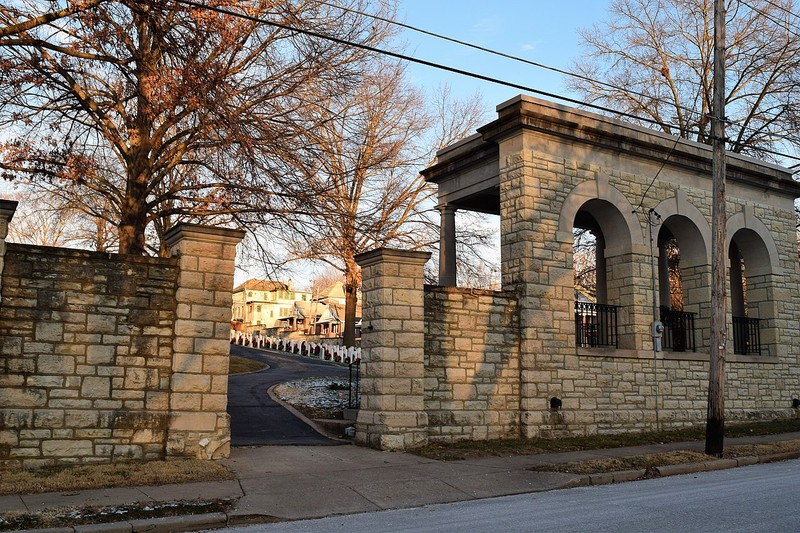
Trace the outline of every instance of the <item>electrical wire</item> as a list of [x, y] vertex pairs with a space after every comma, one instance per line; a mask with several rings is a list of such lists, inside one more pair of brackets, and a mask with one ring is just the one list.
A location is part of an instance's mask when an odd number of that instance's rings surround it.
[[255, 22], [344, 45], [391, 57], [405, 61], [501, 85], [558, 100], [598, 110], [603, 112], [633, 119], [659, 126], [667, 125], [677, 127], [678, 125], [655, 120], [591, 103], [517, 83], [508, 81], [423, 59], [361, 43], [354, 42], [309, 30], [292, 26], [263, 18], [236, 12], [221, 7], [205, 5], [192, 0], [172, 0], [176, 3], [199, 9], [204, 9], [231, 16]]
[[[746, 6], [753, 11], [763, 16], [796, 37], [800, 39], [800, 33], [798, 33], [791, 28], [788, 21], [785, 22], [762, 10], [753, 6], [753, 5], [744, 0], [738, 0], [739, 3]], [[771, 3], [771, 1], [770, 4], [775, 5]]]
[[[222, 7], [206, 5], [193, 0], [172, 0], [176, 3], [199, 9], [203, 9], [274, 27], [301, 34], [360, 49], [428, 67], [508, 87], [553, 99], [600, 111], [609, 114], [627, 118], [651, 124], [659, 127], [670, 126], [680, 129], [679, 125], [641, 116], [539, 89], [525, 85], [418, 58], [405, 54], [343, 39], [336, 37], [247, 14], [234, 11]], [[800, 157], [767, 149], [759, 148], [760, 152], [800, 161]], [[791, 141], [791, 139], [775, 134], [773, 137]], [[601, 84], [604, 82], [587, 78], [590, 81]], [[366, 15], [381, 21], [381, 17]], [[557, 71], [554, 67], [542, 66]], [[746, 5], [745, 0], [738, 0]], [[612, 85], [606, 84], [611, 87], [619, 88]], [[733, 123], [741, 129], [746, 129]]]
[[[579, 79], [595, 84], [650, 100], [657, 103], [672, 106], [673, 102], [667, 101], [627, 88], [619, 86], [570, 71], [536, 62], [454, 38], [415, 26], [355, 9], [337, 5], [333, 3], [322, 1], [323, 5], [383, 22], [446, 41], [532, 66]], [[742, 126], [723, 117], [726, 123], [743, 131], [757, 132], [757, 129], [751, 126]], [[760, 148], [760, 152], [800, 160], [800, 157], [796, 158], [791, 155]], [[696, 110], [675, 104], [675, 108], [690, 114], [697, 114]], [[793, 142], [795, 140], [773, 132], [772, 137], [777, 139]], [[679, 129], [680, 125], [670, 124], [665, 124]], [[765, 0], [776, 7], [781, 7], [768, 0]], [[653, 121], [654, 124], [663, 125], [658, 121]], [[766, 12], [757, 11], [766, 17]], [[780, 26], [779, 21], [771, 20]], [[780, 8], [789, 13], [785, 8]], [[641, 119], [638, 115], [633, 115]]]

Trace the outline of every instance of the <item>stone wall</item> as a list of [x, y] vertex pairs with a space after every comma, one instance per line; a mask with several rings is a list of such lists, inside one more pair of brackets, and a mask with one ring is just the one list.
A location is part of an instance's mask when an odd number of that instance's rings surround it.
[[125, 256], [86, 251], [6, 244], [0, 310], [0, 467], [32, 468], [63, 463], [86, 463], [185, 456], [219, 457], [227, 454], [228, 424], [226, 409], [230, 292], [233, 285], [233, 259], [240, 232], [184, 225], [176, 228], [171, 235], [178, 256], [167, 259]]
[[[481, 292], [448, 288], [420, 289], [408, 270], [401, 278], [389, 271], [388, 259], [402, 257], [402, 252], [385, 250], [372, 256], [364, 272], [364, 317], [390, 314], [425, 296], [424, 338], [404, 337], [405, 352], [415, 354], [414, 367], [384, 363], [381, 355], [403, 323], [377, 321], [365, 338], [364, 369], [379, 367], [379, 376], [362, 391], [365, 404], [380, 403], [375, 420], [384, 420], [397, 410], [387, 394], [399, 383], [416, 383], [419, 348], [424, 348], [424, 392], [409, 387], [416, 407], [423, 398], [422, 416], [406, 417], [403, 429], [416, 435], [413, 444], [432, 440], [583, 435], [662, 429], [701, 424], [706, 420], [712, 267], [729, 270], [727, 294], [745, 278], [747, 302], [738, 316], [758, 320], [761, 351], [734, 352], [732, 299], [728, 297], [725, 410], [728, 422], [798, 416], [792, 400], [800, 396], [800, 279], [794, 209], [800, 186], [786, 169], [734, 154], [728, 155], [726, 244], [733, 255], [741, 252], [743, 275], [736, 274], [732, 263], [711, 266], [711, 152], [708, 146], [676, 138], [580, 110], [522, 96], [498, 106], [498, 119], [479, 129], [478, 134], [437, 154], [437, 163], [423, 174], [439, 186], [439, 209], [448, 214], [456, 207], [499, 214], [503, 292]], [[573, 247], [575, 227], [597, 232], [598, 275], [603, 280], [603, 303], [616, 312], [618, 342], [579, 344], [576, 329]], [[658, 350], [651, 332], [664, 294], [670, 295], [659, 272], [659, 247], [674, 238], [679, 245], [684, 311], [695, 313], [696, 350]], [[383, 447], [386, 427], [375, 423], [365, 444]], [[407, 446], [410, 441], [393, 440], [393, 447]], [[378, 350], [366, 339], [382, 339]], [[452, 235], [441, 239], [452, 250]], [[445, 267], [446, 281], [455, 274]]]
[[450, 287], [425, 287], [425, 408], [429, 421], [428, 440], [509, 438], [519, 436], [519, 314], [515, 295], [500, 292]]
[[131, 258], [81, 251], [9, 244], [6, 254], [0, 315], [0, 351], [3, 363], [0, 379], [0, 457], [7, 461], [17, 461], [28, 468], [48, 464], [56, 460], [74, 462], [111, 461], [128, 458], [162, 458], [169, 417], [170, 382], [172, 377], [173, 335], [176, 309], [175, 290], [178, 272], [176, 259]]

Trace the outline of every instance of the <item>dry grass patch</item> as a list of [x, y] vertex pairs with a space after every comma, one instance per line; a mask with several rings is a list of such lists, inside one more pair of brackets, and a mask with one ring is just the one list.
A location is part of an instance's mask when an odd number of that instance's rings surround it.
[[[452, 443], [432, 443], [414, 450], [417, 455], [439, 460], [460, 460], [484, 457], [525, 455], [626, 447], [653, 444], [703, 440], [705, 436], [705, 427], [693, 427], [668, 431], [629, 433], [548, 439], [504, 439], [484, 441], [460, 441]], [[735, 437], [776, 434], [800, 431], [800, 419], [784, 419], [772, 421], [749, 423], [731, 423], [725, 427], [726, 437]], [[748, 455], [740, 452], [739, 456]]]
[[709, 460], [708, 456], [702, 453], [685, 450], [655, 454], [628, 457], [601, 459], [531, 467], [530, 470], [572, 473], [582, 475], [629, 470], [651, 470], [656, 467], [670, 465], [689, 463], [704, 462]]
[[116, 487], [126, 487], [234, 479], [234, 475], [225, 467], [219, 463], [194, 459], [174, 459], [166, 461], [159, 461], [56, 467], [35, 470], [3, 471], [0, 477], [0, 495], [82, 490]]
[[239, 356], [231, 355], [229, 365], [229, 374], [238, 374], [258, 371], [268, 367], [268, 365], [264, 363], [251, 359]]
[[771, 443], [751, 445], [738, 445], [732, 446], [724, 450], [724, 457], [729, 458], [751, 456], [760, 456], [772, 454], [795, 452], [800, 452], [800, 440], [788, 440]]
[[[656, 467], [680, 464], [709, 462], [716, 460], [703, 453], [685, 450], [618, 458], [599, 459], [532, 467], [529, 470], [559, 472], [579, 474], [583, 475], [628, 470], [645, 470], [651, 472]], [[800, 439], [755, 445], [737, 445], [726, 448], [724, 452], [724, 458], [736, 458], [748, 456], [761, 456], [773, 454], [795, 452], [800, 453]]]

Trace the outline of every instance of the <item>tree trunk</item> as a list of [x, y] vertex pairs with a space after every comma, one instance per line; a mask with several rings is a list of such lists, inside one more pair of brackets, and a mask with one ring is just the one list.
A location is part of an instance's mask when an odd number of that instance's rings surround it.
[[121, 208], [121, 214], [119, 228], [119, 254], [145, 255], [146, 250], [145, 232], [147, 221], [147, 212], [146, 203], [148, 176], [148, 172], [139, 165], [133, 165], [132, 168], [136, 169], [127, 180], [126, 195]]
[[348, 347], [355, 346], [355, 330], [358, 284], [358, 268], [354, 261], [349, 261], [345, 271], [345, 312], [344, 323], [343, 344]]

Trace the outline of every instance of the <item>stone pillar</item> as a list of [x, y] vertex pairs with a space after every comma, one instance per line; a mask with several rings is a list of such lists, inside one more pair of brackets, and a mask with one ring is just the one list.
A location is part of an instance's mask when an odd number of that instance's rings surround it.
[[178, 257], [180, 270], [176, 295], [177, 304], [172, 371], [167, 456], [195, 456], [207, 459], [228, 457], [230, 449], [230, 426], [227, 411], [227, 392], [231, 295], [233, 286], [236, 246], [245, 235], [243, 231], [188, 224], [179, 224], [164, 236], [174, 255]]
[[14, 201], [0, 199], [0, 302], [2, 302], [2, 275], [4, 267], [4, 258], [6, 250], [6, 239], [8, 232], [8, 226], [12, 219], [17, 207], [18, 202]]
[[363, 286], [362, 345], [361, 403], [356, 426], [356, 444], [387, 450], [400, 450], [427, 443], [427, 415], [424, 409], [424, 289], [423, 268], [431, 254], [426, 252], [379, 249], [356, 256], [356, 261], [362, 269]]
[[448, 205], [444, 205], [437, 208], [441, 213], [440, 232], [439, 261], [439, 284], [442, 286], [456, 286], [456, 237], [455, 218], [456, 208]]

